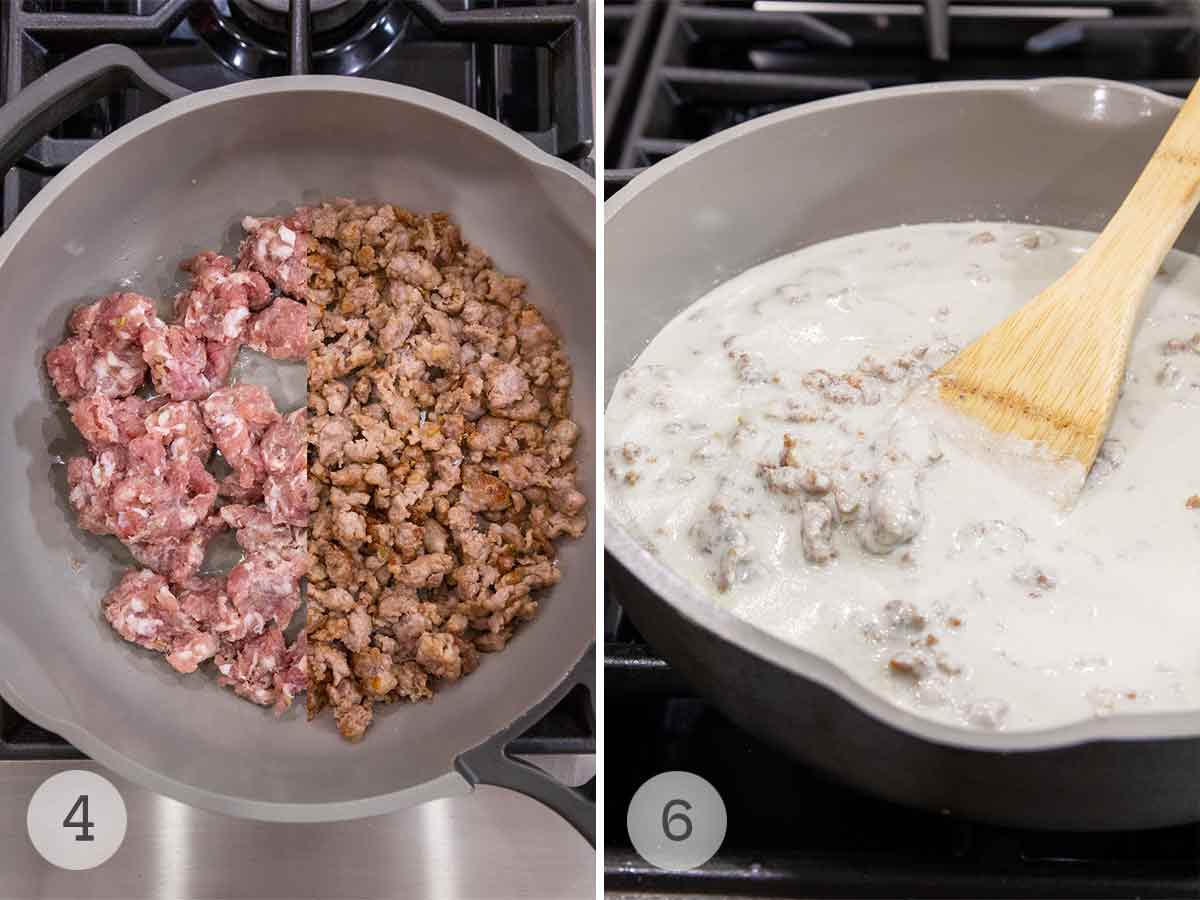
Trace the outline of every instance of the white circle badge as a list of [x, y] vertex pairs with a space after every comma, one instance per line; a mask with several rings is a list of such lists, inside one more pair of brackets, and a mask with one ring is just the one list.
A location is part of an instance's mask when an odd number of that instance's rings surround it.
[[95, 772], [80, 770], [69, 770], [52, 776], [40, 785], [31, 798], [27, 814], [27, 828], [31, 842], [40, 855], [50, 863], [60, 868], [70, 870], [85, 870], [95, 868], [110, 859], [121, 846], [127, 829], [127, 811], [122, 797], [110, 781]]
[[661, 869], [680, 871], [696, 868], [709, 860], [719, 849], [726, 835], [727, 815], [725, 804], [715, 788], [706, 780], [692, 773], [675, 771], [658, 774], [646, 782], [634, 794], [627, 813], [627, 827], [634, 849], [648, 862]]

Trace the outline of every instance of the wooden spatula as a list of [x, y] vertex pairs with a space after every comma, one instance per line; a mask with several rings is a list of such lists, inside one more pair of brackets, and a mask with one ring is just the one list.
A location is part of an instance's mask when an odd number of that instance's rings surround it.
[[1120, 208], [1094, 243], [1070, 270], [1027, 305], [972, 344], [934, 374], [942, 402], [993, 431], [1039, 443], [1053, 458], [1077, 460], [1087, 472], [1094, 462], [1115, 409], [1131, 343], [1147, 291], [1162, 262], [1200, 202], [1200, 87], [1198, 83]]

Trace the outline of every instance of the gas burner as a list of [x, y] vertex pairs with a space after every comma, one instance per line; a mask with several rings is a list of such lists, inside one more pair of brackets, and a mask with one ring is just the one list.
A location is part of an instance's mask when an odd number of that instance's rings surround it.
[[[348, 23], [372, 4], [367, 0], [310, 0], [310, 22], [314, 34], [337, 28]], [[260, 26], [278, 32], [287, 32], [288, 26], [289, 0], [229, 0], [230, 11], [237, 15], [242, 16]]]
[[[312, 47], [311, 52], [311, 72], [318, 74], [353, 75], [377, 62], [404, 36], [412, 16], [403, 4], [390, 0], [311, 0]], [[188, 15], [189, 23], [225, 65], [251, 78], [288, 74], [287, 0], [212, 0], [196, 5]]]

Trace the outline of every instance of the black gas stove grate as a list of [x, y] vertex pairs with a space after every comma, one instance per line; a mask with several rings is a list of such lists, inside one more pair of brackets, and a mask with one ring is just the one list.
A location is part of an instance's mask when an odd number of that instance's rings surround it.
[[734, 125], [800, 103], [873, 88], [950, 80], [1063, 76], [1090, 76], [1129, 81], [1182, 97], [1200, 72], [1200, 8], [1187, 0], [968, 0], [951, 4], [944, 0], [813, 0], [809, 3], [736, 0], [628, 0], [606, 8], [606, 39], [616, 38], [618, 51], [606, 60], [606, 188], [617, 189], [631, 177], [629, 171], [654, 164], [696, 141]]
[[[158, 73], [189, 90], [202, 90], [250, 78], [254, 59], [264, 75], [312, 71], [337, 71], [337, 57], [347, 58], [347, 73], [426, 89], [472, 107], [522, 133], [545, 150], [588, 170], [593, 139], [587, 0], [348, 0], [341, 21], [332, 22], [319, 11], [308, 16], [246, 12], [256, 0], [0, 0], [1, 103], [60, 63], [100, 44], [121, 43], [133, 49]], [[87, 106], [43, 137], [5, 177], [2, 192], [4, 228], [56, 173], [104, 136], [162, 103], [162, 99], [132, 87]], [[581, 685], [569, 693], [548, 715], [508, 747], [516, 755], [594, 755], [595, 731], [589, 693]], [[84, 755], [61, 738], [35, 725], [0, 699], [0, 760], [77, 759]], [[222, 56], [232, 34], [247, 55], [238, 65]], [[391, 39], [380, 42], [377, 32], [391, 32]], [[309, 0], [301, 0], [292, 7], [309, 8]]]
[[[273, 28], [250, 19], [240, 10], [253, 7], [257, 0], [4, 0], [0, 5], [0, 37], [3, 41], [2, 97], [6, 99], [61, 62], [102, 43], [121, 43], [133, 49], [159, 74], [192, 91], [241, 81], [247, 77], [309, 71], [351, 74], [418, 87], [464, 103], [517, 130], [546, 151], [589, 169], [593, 141], [588, 0], [347, 0], [357, 12], [348, 21], [327, 29], [318, 14], [309, 18], [280, 16]], [[161, 103], [161, 99], [132, 87], [92, 104], [46, 135], [5, 180], [3, 223], [6, 228], [48, 178], [105, 135]]]
[[[610, 897], [654, 897], [703, 894], [743, 897], [831, 897], [1118, 898], [1141, 897], [1200, 898], [1200, 824], [1146, 832], [1086, 833], [1039, 832], [982, 825], [896, 806], [830, 781], [735, 726], [700, 699], [638, 633], [621, 609], [622, 581], [630, 577], [611, 557], [606, 559], [605, 687], [605, 888]], [[713, 784], [726, 802], [729, 826], [725, 844], [710, 862], [692, 872], [668, 873], [650, 866], [630, 847], [624, 814], [637, 788], [654, 774], [674, 770], [693, 771]]]

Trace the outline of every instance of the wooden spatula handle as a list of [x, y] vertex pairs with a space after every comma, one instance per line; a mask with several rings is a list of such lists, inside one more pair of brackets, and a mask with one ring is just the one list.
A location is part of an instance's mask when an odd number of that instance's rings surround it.
[[1157, 270], [1200, 202], [1200, 86], [1198, 82], [1131, 191], [1104, 231], [1072, 268], [1030, 302], [959, 353], [935, 373], [941, 399], [956, 411], [995, 432], [1032, 442], [1054, 458], [1072, 458], [1082, 465], [1082, 473], [1072, 473], [1072, 492], [1081, 488], [1108, 430], [1126, 373], [1127, 359], [1143, 303]]
[[1085, 279], [1091, 284], [1107, 284], [1104, 301], [1132, 304], [1131, 314], [1136, 315], [1148, 285], [1200, 202], [1200, 84], [1199, 80], [1131, 191], [1087, 255], [1073, 270], [1072, 275]]

